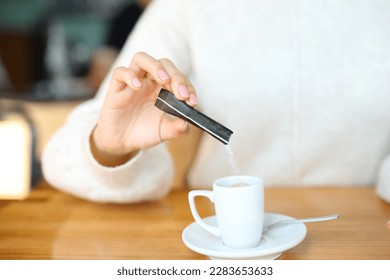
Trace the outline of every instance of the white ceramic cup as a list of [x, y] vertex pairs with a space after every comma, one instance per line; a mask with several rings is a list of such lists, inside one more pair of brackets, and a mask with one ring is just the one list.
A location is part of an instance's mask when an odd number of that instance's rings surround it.
[[[255, 247], [259, 244], [262, 234], [264, 214], [264, 185], [260, 178], [252, 176], [231, 176], [218, 179], [214, 182], [212, 191], [204, 190], [194, 190], [189, 192], [188, 196], [190, 208], [193, 216], [198, 225], [207, 231], [222, 239], [225, 246], [242, 249]], [[202, 220], [196, 208], [195, 199], [198, 196], [204, 196], [210, 199], [214, 204], [218, 227], [207, 224]]]

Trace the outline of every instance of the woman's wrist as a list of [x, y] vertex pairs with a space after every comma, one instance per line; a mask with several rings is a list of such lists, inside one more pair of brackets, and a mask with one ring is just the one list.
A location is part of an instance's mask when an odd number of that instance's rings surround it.
[[106, 150], [102, 148], [101, 147], [96, 139], [96, 127], [95, 127], [92, 132], [89, 139], [91, 152], [96, 161], [100, 164], [104, 166], [111, 167], [119, 166], [124, 164], [133, 158], [137, 155], [139, 151], [138, 150], [125, 153], [113, 153]]

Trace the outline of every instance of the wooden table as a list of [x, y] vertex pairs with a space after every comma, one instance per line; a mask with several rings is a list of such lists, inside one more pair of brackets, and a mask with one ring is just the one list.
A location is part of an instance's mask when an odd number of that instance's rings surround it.
[[[174, 191], [165, 198], [155, 202], [130, 205], [99, 204], [81, 200], [56, 190], [42, 182], [25, 201], [0, 201], [0, 259], [166, 259], [207, 259], [207, 257], [192, 251], [185, 246], [181, 238], [182, 230], [193, 221], [187, 202], [187, 191]], [[266, 211], [297, 217], [323, 215], [339, 213], [341, 217], [335, 221], [307, 224], [307, 236], [299, 245], [285, 252], [279, 259], [385, 259], [390, 260], [390, 233], [384, 224], [390, 219], [390, 205], [378, 198], [373, 188], [356, 189], [350, 188], [277, 188], [265, 190]], [[206, 199], [198, 198], [197, 205], [202, 216], [213, 215], [212, 207]]]

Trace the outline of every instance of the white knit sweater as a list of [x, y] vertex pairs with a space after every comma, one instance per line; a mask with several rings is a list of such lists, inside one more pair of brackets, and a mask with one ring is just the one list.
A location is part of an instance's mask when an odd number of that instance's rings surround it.
[[[135, 51], [144, 51], [157, 58], [168, 57], [189, 77], [196, 87], [201, 111], [230, 128], [234, 132], [229, 145], [239, 165], [241, 174], [260, 176], [268, 187], [275, 185], [314, 186], [376, 186], [380, 196], [390, 203], [390, 33], [389, 28], [390, 2], [385, 0], [244, 0], [154, 0], [142, 17], [114, 65], [128, 65]], [[101, 167], [92, 157], [89, 149], [88, 138], [97, 118], [108, 84], [106, 79], [95, 99], [82, 105], [73, 112], [66, 123], [51, 140], [43, 155], [44, 176], [53, 186], [89, 200], [125, 203], [159, 198], [169, 191], [174, 167], [164, 144], [145, 150], [127, 164], [114, 168]], [[209, 187], [216, 178], [231, 175], [230, 165], [225, 146], [205, 133], [189, 175], [190, 186]]]

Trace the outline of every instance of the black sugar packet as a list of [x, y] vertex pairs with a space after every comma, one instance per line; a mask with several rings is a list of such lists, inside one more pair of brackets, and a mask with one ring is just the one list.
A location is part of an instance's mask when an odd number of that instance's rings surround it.
[[220, 141], [224, 144], [227, 145], [229, 142], [230, 137], [233, 132], [221, 124], [200, 112], [188, 105], [184, 102], [177, 99], [174, 94], [169, 91], [165, 89], [161, 89], [154, 106], [167, 113], [175, 116], [187, 121], [193, 125], [203, 130]]

